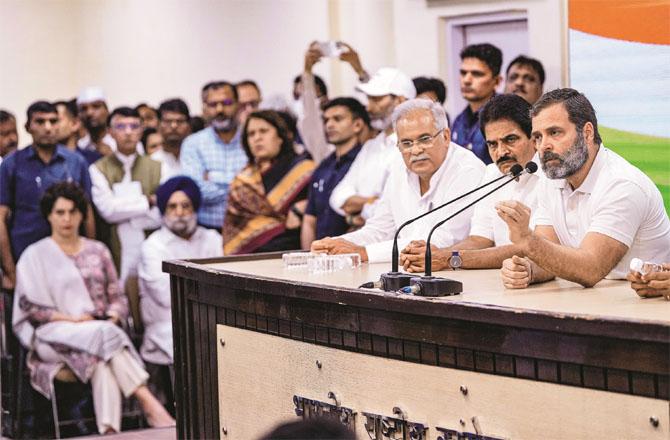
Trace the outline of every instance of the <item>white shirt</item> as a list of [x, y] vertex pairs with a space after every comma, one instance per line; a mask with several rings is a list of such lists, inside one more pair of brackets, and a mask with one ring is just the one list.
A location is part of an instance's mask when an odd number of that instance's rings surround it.
[[628, 272], [631, 259], [637, 257], [644, 261], [663, 262], [670, 262], [670, 221], [665, 211], [661, 194], [652, 181], [645, 174], [618, 155], [601, 145], [587, 177], [578, 189], [573, 190], [565, 179], [541, 179], [538, 190], [540, 194], [536, 222], [537, 226], [548, 225], [553, 227], [562, 245], [574, 248], [578, 248], [587, 233], [596, 232], [612, 238], [628, 246], [628, 251], [606, 278], [615, 279], [625, 278]]
[[173, 351], [170, 283], [169, 274], [162, 272], [162, 261], [177, 259], [217, 257], [223, 255], [222, 237], [217, 231], [198, 227], [189, 240], [181, 238], [164, 226], [148, 237], [141, 245], [141, 255], [138, 269], [141, 311], [145, 330], [142, 346], [140, 350], [141, 356], [147, 361], [158, 364], [173, 364]]
[[161, 163], [161, 184], [172, 177], [183, 174], [182, 171], [180, 162], [178, 158], [173, 154], [169, 152], [160, 149], [151, 154], [151, 158]]
[[[476, 187], [484, 176], [485, 166], [473, 153], [451, 142], [445, 160], [431, 178], [429, 190], [421, 196], [418, 176], [407, 169], [402, 158], [398, 157], [391, 165], [391, 169], [386, 186], [374, 214], [360, 230], [340, 236], [360, 246], [365, 246], [370, 263], [390, 261], [394, 232], [402, 223], [454, 198]], [[412, 240], [426, 240], [430, 229], [438, 222], [461, 209], [477, 197], [470, 196], [452, 204], [407, 226], [401, 231], [398, 242], [400, 250]], [[469, 208], [440, 227], [433, 235], [431, 242], [439, 247], [447, 247], [465, 238], [470, 228], [470, 220], [473, 208]]]
[[115, 154], [122, 163], [125, 171], [123, 180], [112, 188], [103, 173], [93, 164], [89, 168], [92, 186], [92, 200], [102, 218], [108, 223], [117, 225], [117, 230], [121, 247], [121, 259], [120, 282], [122, 287], [127, 277], [136, 275], [139, 258], [139, 247], [145, 238], [144, 229], [154, 229], [160, 227], [161, 219], [159, 211], [157, 207], [150, 208], [148, 198], [142, 194], [140, 183], [131, 181], [131, 175], [130, 171], [137, 155], [126, 156], [116, 152]]
[[122, 164], [124, 171], [124, 175], [121, 183], [126, 183], [131, 181], [132, 167], [138, 155], [135, 153], [129, 155], [125, 155], [117, 152], [113, 153], [116, 157]]
[[311, 155], [316, 164], [318, 164], [334, 151], [334, 147], [328, 143], [325, 135], [322, 117], [322, 113], [320, 109], [313, 75], [303, 72], [302, 79], [303, 92], [300, 99], [302, 104], [303, 114], [298, 116], [297, 127], [305, 148]]
[[[513, 181], [479, 202], [475, 206], [470, 233], [471, 236], [478, 236], [486, 238], [494, 242], [496, 247], [511, 244], [509, 237], [509, 230], [506, 223], [496, 214], [495, 206], [499, 201], [508, 200], [516, 200], [531, 208], [531, 216], [536, 213], [538, 201], [538, 181], [545, 176], [539, 166], [539, 159], [536, 153], [532, 160], [538, 165], [538, 170], [532, 174], [524, 174], [520, 176], [518, 181]], [[498, 167], [493, 163], [486, 166], [486, 172], [480, 185], [503, 176]], [[510, 179], [505, 178], [477, 192], [479, 197]], [[530, 229], [534, 229], [534, 217], [531, 217]]]
[[[347, 214], [341, 208], [349, 198], [356, 195], [364, 197], [378, 197], [382, 194], [390, 172], [390, 166], [401, 154], [397, 146], [397, 136], [395, 132], [387, 136], [383, 131], [374, 138], [365, 143], [356, 157], [349, 170], [344, 177], [334, 189], [329, 200], [330, 207], [343, 217]], [[374, 210], [366, 205], [365, 218], [374, 216]]]

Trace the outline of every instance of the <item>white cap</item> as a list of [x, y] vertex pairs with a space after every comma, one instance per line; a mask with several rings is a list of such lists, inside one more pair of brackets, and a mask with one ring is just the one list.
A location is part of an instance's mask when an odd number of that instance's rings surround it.
[[290, 109], [289, 103], [283, 94], [273, 94], [268, 97], [263, 99], [259, 105], [259, 109], [265, 110], [286, 111]]
[[402, 96], [408, 99], [412, 99], [416, 97], [416, 90], [412, 80], [398, 69], [390, 67], [382, 67], [370, 79], [368, 82], [360, 84], [355, 88], [369, 96], [380, 96], [392, 94], [398, 96]]
[[77, 98], [77, 103], [78, 105], [90, 103], [100, 101], [106, 101], [104, 93], [101, 87], [94, 86], [90, 87], [87, 87], [82, 90], [81, 91]]

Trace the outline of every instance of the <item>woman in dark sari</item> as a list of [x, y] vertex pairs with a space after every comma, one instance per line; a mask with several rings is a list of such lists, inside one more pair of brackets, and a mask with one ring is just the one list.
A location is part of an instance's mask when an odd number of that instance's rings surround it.
[[242, 136], [242, 144], [250, 162], [236, 177], [231, 184], [222, 234], [224, 242], [224, 255], [296, 249], [300, 249], [300, 226], [307, 198], [308, 184], [315, 166], [314, 162], [305, 155], [297, 155], [294, 150], [293, 137], [282, 117], [276, 111], [259, 111], [251, 114], [247, 119]]

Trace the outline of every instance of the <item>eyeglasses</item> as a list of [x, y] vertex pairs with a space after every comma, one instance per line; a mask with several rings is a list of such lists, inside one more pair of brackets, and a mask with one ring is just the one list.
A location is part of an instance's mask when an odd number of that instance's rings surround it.
[[401, 152], [407, 152], [411, 150], [415, 144], [419, 146], [423, 149], [427, 149], [432, 147], [434, 140], [437, 136], [443, 132], [443, 130], [439, 130], [438, 132], [433, 135], [426, 135], [422, 136], [415, 140], [406, 140], [400, 141], [397, 145]]
[[134, 131], [138, 130], [141, 128], [141, 124], [137, 123], [117, 123], [112, 125], [112, 129], [119, 131], [129, 130]]
[[235, 104], [235, 100], [231, 99], [223, 99], [225, 100], [217, 101], [205, 101], [204, 104], [209, 108], [215, 109], [219, 104], [225, 107], [234, 105]]

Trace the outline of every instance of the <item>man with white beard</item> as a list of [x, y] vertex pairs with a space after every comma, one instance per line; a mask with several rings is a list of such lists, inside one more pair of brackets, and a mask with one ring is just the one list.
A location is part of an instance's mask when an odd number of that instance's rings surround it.
[[542, 96], [532, 108], [532, 136], [546, 179], [540, 180], [538, 190], [538, 210], [532, 214], [536, 227], [532, 232], [529, 227], [530, 209], [519, 201], [500, 201], [496, 206], [499, 215], [508, 225], [512, 242], [519, 247], [519, 254], [505, 260], [501, 272], [503, 282], [506, 288], [524, 288], [533, 283], [543, 282], [558, 277], [590, 287], [604, 278], [625, 280], [632, 258], [658, 262], [670, 261], [670, 221], [665, 211], [661, 194], [649, 177], [602, 144], [594, 108], [584, 95], [574, 89], [566, 88], [551, 91]]
[[201, 194], [197, 184], [190, 177], [178, 176], [165, 181], [156, 191], [157, 205], [162, 215], [162, 228], [150, 235], [142, 244], [140, 262], [138, 269], [142, 320], [145, 326], [144, 338], [140, 352], [143, 359], [151, 364], [166, 365], [173, 365], [173, 353], [170, 287], [169, 274], [162, 272], [162, 261], [175, 259], [198, 258], [221, 256], [223, 247], [221, 235], [216, 231], [197, 226], [197, 213], [201, 200]]

